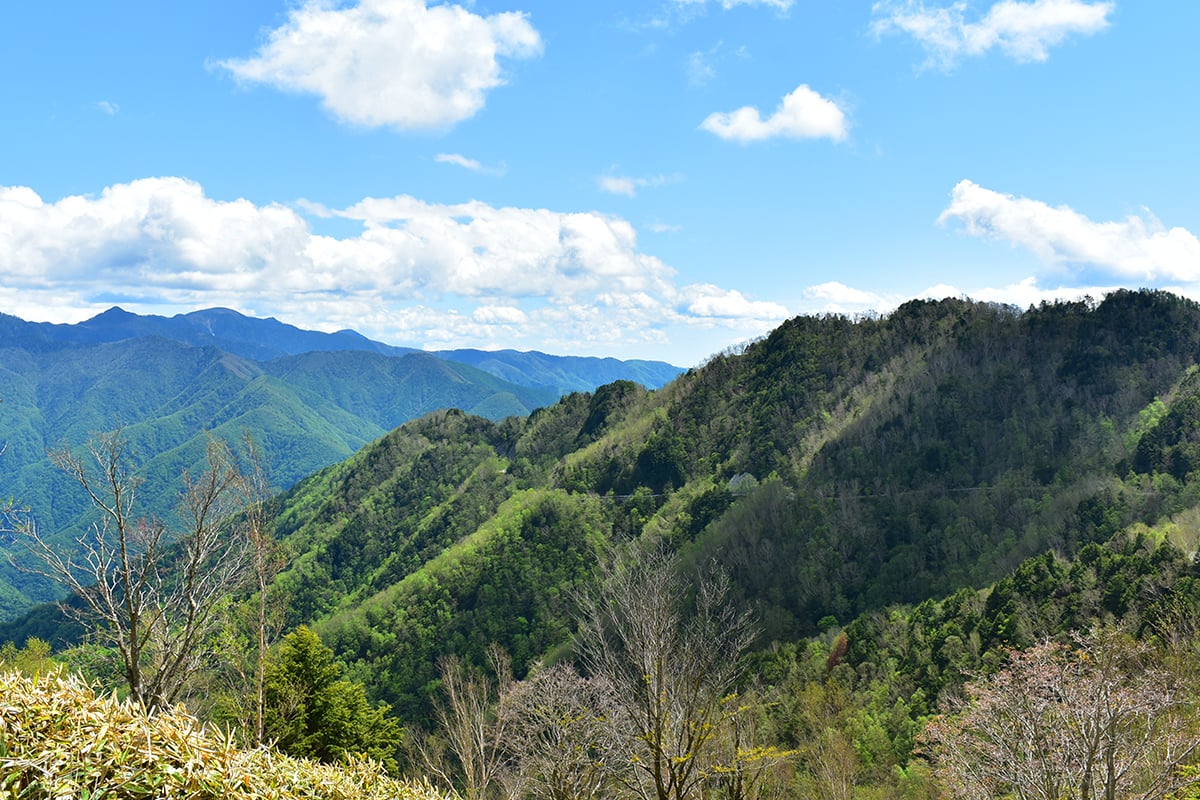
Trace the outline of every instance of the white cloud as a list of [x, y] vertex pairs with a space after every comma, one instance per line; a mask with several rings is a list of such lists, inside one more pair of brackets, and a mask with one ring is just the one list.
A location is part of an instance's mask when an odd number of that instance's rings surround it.
[[477, 307], [472, 313], [472, 319], [482, 324], [491, 325], [520, 325], [528, 322], [528, 315], [519, 308], [508, 305], [487, 305]]
[[104, 100], [95, 103], [94, 105], [97, 110], [109, 116], [114, 116], [119, 113], [120, 109], [119, 105], [113, 102]]
[[847, 136], [847, 123], [845, 114], [834, 101], [825, 98], [804, 84], [783, 98], [779, 106], [771, 117], [763, 119], [756, 108], [747, 106], [730, 113], [713, 113], [701, 123], [700, 128], [708, 131], [723, 139], [745, 143], [779, 137], [792, 138], [829, 138], [839, 142]]
[[637, 185], [632, 178], [613, 176], [602, 176], [598, 181], [600, 188], [605, 192], [633, 197], [636, 195]]
[[840, 282], [832, 281], [808, 287], [802, 292], [806, 300], [816, 301], [822, 304], [821, 310], [840, 314], [845, 308], [859, 311], [867, 309], [880, 310], [890, 307], [895, 300], [878, 294], [850, 287]]
[[1075, 301], [1087, 297], [1099, 299], [1120, 287], [1115, 285], [1109, 286], [1066, 287], [1044, 288], [1039, 286], [1037, 278], [1030, 276], [1018, 282], [998, 287], [980, 287], [968, 290], [962, 290], [951, 285], [943, 284], [928, 288], [918, 296], [927, 299], [942, 299], [948, 297], [967, 297], [975, 301], [995, 303], [1013, 306], [1023, 309], [1039, 305], [1044, 302], [1067, 301]]
[[[825, 313], [840, 314], [852, 317], [861, 314], [887, 314], [912, 299], [940, 300], [946, 298], [967, 298], [973, 301], [995, 303], [1025, 309], [1046, 302], [1078, 300], [1087, 297], [1098, 299], [1120, 287], [1116, 285], [1062, 286], [1047, 288], [1039, 286], [1037, 278], [1032, 276], [1014, 283], [993, 287], [986, 286], [960, 287], [949, 284], [939, 284], [911, 293], [881, 293], [852, 287], [839, 282], [831, 282], [808, 287], [803, 292], [805, 300], [803, 313]], [[1187, 290], [1173, 289], [1187, 295]]]
[[449, 164], [461, 167], [470, 171], [486, 175], [497, 176], [503, 176], [507, 170], [504, 164], [494, 167], [485, 166], [479, 161], [457, 154], [441, 153], [434, 156], [434, 160], [439, 163]]
[[976, 22], [967, 22], [968, 2], [962, 1], [945, 6], [929, 6], [922, 0], [891, 0], [874, 4], [872, 30], [877, 36], [895, 32], [909, 34], [930, 53], [927, 65], [950, 69], [963, 57], [982, 55], [993, 49], [998, 49], [1018, 62], [1039, 62], [1047, 60], [1050, 47], [1056, 46], [1072, 35], [1092, 35], [1109, 26], [1108, 16], [1115, 10], [1115, 2], [1086, 2], [1082, 0], [999, 0]]
[[[729, 10], [739, 6], [765, 6], [784, 12], [788, 11], [794, 3], [794, 0], [719, 0], [718, 4], [725, 10]], [[706, 7], [710, 0], [672, 0], [676, 6], [682, 8]]]
[[286, 23], [273, 31], [254, 57], [219, 62], [240, 80], [320, 96], [325, 107], [341, 121], [373, 127], [388, 126], [402, 130], [446, 127], [470, 118], [483, 107], [487, 92], [505, 83], [498, 58], [528, 58], [541, 54], [541, 38], [524, 13], [506, 12], [483, 17], [451, 4], [427, 6], [425, 0], [365, 0], [348, 7], [337, 7], [324, 0], [308, 0], [290, 12]]
[[601, 176], [597, 180], [600, 189], [608, 193], [622, 195], [630, 197], [635, 197], [639, 189], [646, 188], [656, 188], [682, 180], [681, 176], [677, 175], [658, 175], [647, 177], [634, 177], [614, 175]]
[[[504, 346], [611, 354], [621, 348], [645, 357], [645, 346], [660, 346], [697, 328], [717, 328], [753, 336], [788, 315], [783, 305], [753, 300], [732, 289], [708, 285], [681, 285], [674, 269], [640, 249], [634, 227], [624, 219], [593, 212], [562, 213], [544, 209], [497, 207], [483, 203], [433, 204], [408, 196], [368, 198], [340, 210], [305, 200], [291, 207], [208, 198], [198, 183], [166, 176], [110, 186], [97, 194], [46, 201], [29, 187], [0, 187], [0, 306], [33, 320], [78, 321], [116, 303], [139, 313], [175, 313], [203, 307], [225, 306], [325, 330], [351, 328], [384, 341], [431, 346]], [[351, 232], [338, 236], [316, 234], [308, 219], [336, 219]]]
[[766, 323], [777, 324], [785, 320], [789, 315], [788, 309], [777, 303], [766, 301], [751, 301], [736, 290], [728, 290], [709, 284], [698, 284], [686, 288], [683, 293], [683, 303], [688, 313], [703, 318], [726, 318], [744, 320], [748, 319]]
[[1109, 271], [1119, 278], [1149, 281], [1170, 280], [1191, 282], [1200, 281], [1200, 242], [1194, 234], [1181, 227], [1167, 228], [1151, 215], [1144, 217], [1132, 215], [1121, 221], [1096, 222], [1066, 206], [1052, 207], [1040, 201], [1003, 194], [984, 188], [965, 179], [954, 187], [950, 204], [938, 218], [940, 223], [959, 219], [969, 234], [1000, 239], [1028, 249], [1049, 265], [1082, 265]]

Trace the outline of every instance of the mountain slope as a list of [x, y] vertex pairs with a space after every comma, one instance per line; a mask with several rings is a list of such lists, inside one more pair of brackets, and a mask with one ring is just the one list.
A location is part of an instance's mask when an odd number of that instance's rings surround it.
[[[209, 433], [236, 442], [248, 431], [270, 456], [271, 479], [284, 487], [322, 467], [341, 460], [404, 421], [442, 407], [458, 406], [496, 418], [526, 413], [555, 400], [551, 391], [510, 384], [478, 370], [417, 352], [397, 357], [371, 352], [310, 352], [259, 363], [212, 347], [193, 347], [168, 339], [149, 337], [39, 350], [17, 349], [7, 340], [0, 349], [0, 427], [4, 432], [3, 468], [0, 472], [0, 495], [18, 499], [42, 529], [66, 543], [86, 523], [87, 504], [82, 492], [51, 467], [46, 452], [63, 445], [82, 446], [93, 433], [122, 427], [145, 481], [142, 512], [170, 518], [183, 472], [201, 467]], [[32, 576], [15, 573], [4, 559], [0, 568], [0, 619], [52, 596], [55, 588]], [[12, 543], [0, 540], [0, 548], [9, 549]]]
[[[347, 456], [401, 423], [438, 409], [454, 407], [491, 419], [525, 415], [569, 391], [593, 388], [615, 377], [635, 377], [657, 387], [680, 371], [664, 363], [549, 356], [538, 353], [456, 351], [450, 358], [377, 343], [351, 331], [325, 333], [303, 330], [272, 319], [256, 319], [228, 309], [210, 309], [172, 317], [142, 316], [114, 308], [77, 325], [31, 323], [0, 313], [0, 420], [4, 458], [0, 472], [0, 492], [29, 508], [40, 526], [65, 541], [85, 524], [83, 495], [52, 468], [45, 454], [60, 445], [81, 446], [93, 433], [122, 427], [138, 457], [147, 488], [145, 513], [169, 516], [183, 470], [201, 466], [209, 432], [235, 441], [248, 431], [270, 456], [271, 479], [281, 488]], [[39, 579], [15, 573], [0, 560], [0, 620], [53, 595], [54, 589]], [[0, 536], [0, 550], [10, 546]]]
[[342, 464], [301, 483], [285, 500], [278, 530], [295, 559], [276, 587], [291, 599], [294, 621], [312, 622], [374, 692], [409, 715], [420, 716], [438, 653], [452, 651], [480, 661], [489, 636], [511, 649], [519, 671], [547, 647], [567, 641], [571, 592], [590, 581], [603, 543], [635, 536], [664, 538], [696, 565], [715, 561], [730, 572], [736, 594], [756, 610], [765, 643], [816, 632], [818, 621], [987, 585], [1029, 557], [1051, 548], [1068, 555], [1135, 522], [1152, 522], [1200, 502], [1190, 471], [1178, 479], [1154, 464], [1186, 471], [1198, 427], [1195, 366], [1200, 357], [1200, 306], [1162, 293], [1119, 292], [1099, 304], [1051, 304], [1028, 312], [955, 300], [912, 303], [880, 319], [797, 318], [739, 354], [721, 356], [652, 394], [624, 382], [568, 397], [528, 417], [499, 423], [442, 413], [407, 424]]

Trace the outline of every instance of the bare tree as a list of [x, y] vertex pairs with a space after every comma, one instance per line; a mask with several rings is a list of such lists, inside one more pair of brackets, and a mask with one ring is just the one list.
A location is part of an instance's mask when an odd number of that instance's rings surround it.
[[215, 631], [217, 606], [247, 583], [246, 535], [229, 527], [239, 507], [236, 489], [240, 477], [226, 445], [211, 439], [208, 448], [208, 468], [199, 476], [184, 475], [184, 489], [179, 508], [179, 529], [173, 532], [160, 520], [138, 516], [136, 501], [140, 480], [128, 469], [127, 439], [119, 431], [95, 436], [84, 457], [65, 449], [51, 452], [51, 459], [84, 489], [101, 520], [77, 540], [75, 549], [63, 549], [45, 538], [32, 521], [25, 521], [18, 530], [44, 567], [38, 573], [57, 581], [84, 601], [80, 617], [99, 641], [117, 649], [130, 695], [151, 710], [177, 703], [193, 674], [204, 664], [206, 639]]
[[444, 700], [436, 706], [436, 717], [445, 738], [444, 744], [457, 761], [457, 781], [437, 740], [426, 740], [417, 747], [426, 770], [452, 789], [461, 784], [464, 800], [484, 800], [502, 781], [510, 765], [511, 756], [507, 744], [513, 725], [504, 700], [514, 685], [509, 656], [494, 644], [488, 651], [494, 678], [472, 669], [455, 656], [445, 656], [439, 664]]
[[648, 800], [694, 800], [702, 795], [706, 782], [731, 755], [718, 752], [729, 708], [723, 702], [739, 674], [738, 660], [753, 639], [749, 619], [726, 603], [727, 581], [721, 574], [690, 581], [681, 574], [678, 560], [662, 548], [645, 552], [635, 549], [624, 551], [606, 571], [600, 591], [580, 599], [583, 613], [579, 649], [585, 673], [602, 678], [612, 686], [614, 703], [610, 720], [624, 733], [624, 761], [633, 765], [624, 780], [626, 786]]
[[999, 673], [967, 684], [968, 699], [954, 715], [935, 718], [922, 737], [935, 759], [936, 774], [954, 797], [974, 799], [1010, 796], [1024, 800], [1087, 800], [1123, 798], [1153, 800], [1169, 797], [1200, 780], [1200, 772], [1182, 769], [1200, 757], [1200, 725], [1195, 714], [1195, 698], [1188, 698], [1174, 677], [1155, 663], [1147, 646], [1130, 642], [1112, 631], [1102, 631], [1079, 638], [1074, 649], [1048, 642], [1012, 655], [1009, 665]]
[[559, 664], [549, 667], [535, 667], [525, 680], [517, 683], [504, 699], [506, 714], [514, 726], [506, 746], [513, 756], [513, 768], [509, 773], [509, 795], [534, 798], [538, 800], [592, 800], [604, 796], [615, 778], [617, 767], [615, 755], [620, 750], [606, 716], [613, 703], [611, 688], [602, 678], [582, 678], [570, 664]]
[[269, 590], [274, 579], [284, 565], [284, 560], [270, 528], [271, 508], [268, 501], [272, 495], [262, 454], [248, 432], [243, 440], [246, 451], [247, 467], [238, 473], [237, 487], [243, 509], [241, 517], [249, 550], [249, 559], [257, 593], [255, 628], [256, 650], [254, 677], [254, 738], [257, 743], [264, 742], [265, 678], [269, 649], [282, 630], [282, 615], [271, 605]]

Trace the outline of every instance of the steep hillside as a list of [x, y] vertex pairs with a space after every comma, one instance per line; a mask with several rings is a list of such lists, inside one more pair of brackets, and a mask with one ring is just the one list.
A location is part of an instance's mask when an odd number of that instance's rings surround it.
[[[167, 339], [152, 337], [33, 350], [0, 343], [0, 420], [4, 449], [0, 472], [0, 496], [17, 499], [42, 529], [66, 541], [85, 525], [86, 497], [51, 466], [46, 453], [64, 444], [81, 447], [93, 433], [123, 427], [144, 483], [142, 512], [167, 518], [173, 511], [182, 473], [201, 465], [209, 433], [237, 442], [248, 431], [270, 456], [271, 478], [281, 488], [344, 458], [403, 422], [443, 407], [458, 407], [496, 419], [527, 413], [556, 399], [554, 392], [511, 384], [471, 367], [416, 353], [396, 357], [367, 351], [303, 353], [269, 361], [254, 361], [211, 347], [195, 347]], [[0, 620], [53, 596], [56, 588], [33, 576], [14, 572], [5, 557], [0, 563]], [[12, 544], [0, 539], [0, 550]]]
[[1103, 302], [1047, 305], [1027, 312], [965, 301], [915, 302], [878, 319], [796, 318], [739, 354], [722, 355], [655, 393], [618, 381], [590, 395], [574, 394], [528, 417], [498, 424], [457, 414], [440, 414], [407, 424], [349, 460], [302, 483], [286, 498], [278, 529], [295, 560], [276, 587], [290, 599], [294, 621], [316, 622], [324, 638], [348, 660], [352, 674], [406, 714], [418, 714], [433, 683], [435, 655], [450, 650], [478, 660], [489, 639], [509, 647], [518, 671], [549, 647], [567, 642], [573, 590], [589, 581], [606, 542], [637, 536], [665, 538], [697, 565], [714, 559], [731, 573], [736, 591], [758, 614], [764, 643], [814, 633], [822, 620], [843, 620], [898, 602], [914, 602], [992, 583], [1026, 559], [1052, 549], [1067, 556], [1136, 522], [1150, 523], [1198, 504], [1191, 468], [1199, 424], [1195, 366], [1200, 356], [1200, 306], [1163, 293], [1117, 292]]

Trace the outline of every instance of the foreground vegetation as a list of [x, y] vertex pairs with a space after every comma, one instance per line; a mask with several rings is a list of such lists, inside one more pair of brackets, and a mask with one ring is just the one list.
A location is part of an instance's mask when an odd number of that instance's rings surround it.
[[293, 758], [266, 747], [247, 749], [178, 708], [147, 714], [138, 703], [97, 694], [77, 678], [55, 670], [33, 677], [14, 670], [0, 674], [0, 796], [7, 798], [109, 798], [127, 800], [146, 798], [178, 798], [182, 800], [288, 800], [292, 798], [440, 800], [445, 796], [423, 783], [397, 780], [384, 774], [378, 764], [356, 759], [339, 766]]

